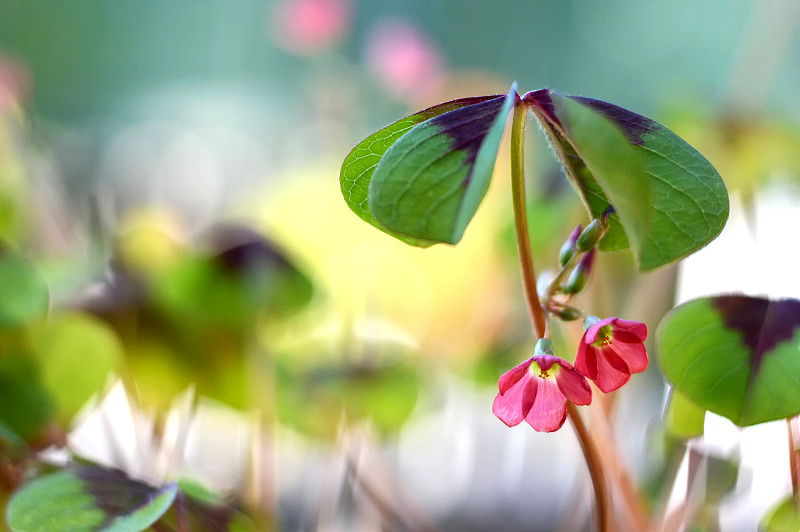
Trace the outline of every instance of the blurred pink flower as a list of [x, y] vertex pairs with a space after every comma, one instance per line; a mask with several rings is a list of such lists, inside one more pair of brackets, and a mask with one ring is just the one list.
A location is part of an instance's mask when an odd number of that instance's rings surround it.
[[276, 5], [272, 13], [271, 26], [272, 35], [276, 43], [287, 51], [299, 55], [311, 55], [327, 50], [337, 43], [345, 33], [350, 24], [352, 9], [350, 0], [281, 0]]
[[618, 389], [629, 380], [631, 374], [644, 371], [648, 364], [648, 357], [643, 342], [647, 336], [647, 327], [644, 323], [612, 317], [601, 320], [591, 316], [586, 319], [590, 325], [586, 330], [579, 345], [574, 368], [595, 383], [601, 391], [607, 393]]
[[442, 67], [441, 53], [428, 37], [415, 26], [408, 22], [400, 20], [387, 20], [376, 25], [371, 31], [367, 41], [366, 58], [368, 68], [384, 87], [388, 91], [395, 96], [404, 99], [422, 90], [441, 73]]
[[25, 66], [20, 62], [7, 56], [0, 56], [0, 113], [6, 112], [10, 110], [16, 105], [23, 103], [29, 95], [31, 83], [29, 72]]
[[499, 392], [493, 403], [493, 413], [508, 426], [515, 426], [524, 419], [534, 430], [545, 432], [557, 431], [564, 423], [566, 416], [566, 401], [569, 400], [578, 405], [587, 405], [591, 403], [592, 396], [591, 389], [585, 378], [574, 369], [572, 365], [556, 356], [549, 354], [536, 354], [531, 358], [505, 373], [499, 380]]

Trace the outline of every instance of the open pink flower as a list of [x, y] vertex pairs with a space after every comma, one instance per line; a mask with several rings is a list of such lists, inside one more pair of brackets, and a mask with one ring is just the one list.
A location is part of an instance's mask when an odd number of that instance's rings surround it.
[[628, 381], [631, 374], [644, 371], [648, 364], [648, 358], [643, 342], [647, 336], [647, 327], [645, 323], [613, 317], [600, 320], [590, 315], [584, 325], [591, 324], [586, 330], [579, 345], [574, 367], [583, 375], [595, 382], [599, 389], [606, 393], [616, 390]]
[[524, 419], [534, 430], [545, 432], [557, 431], [564, 423], [566, 416], [566, 401], [569, 400], [578, 405], [589, 405], [592, 398], [591, 390], [586, 379], [575, 370], [572, 365], [553, 354], [537, 354], [504, 374], [499, 381], [499, 392], [493, 403], [493, 413], [508, 426], [515, 426]]

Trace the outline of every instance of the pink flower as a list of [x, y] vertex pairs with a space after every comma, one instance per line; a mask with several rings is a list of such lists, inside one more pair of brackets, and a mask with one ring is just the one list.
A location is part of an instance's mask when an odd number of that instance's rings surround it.
[[9, 56], [0, 55], [0, 119], [3, 113], [10, 111], [27, 100], [30, 93], [31, 85], [31, 79], [29, 71], [25, 64], [18, 60]]
[[396, 97], [403, 99], [412, 98], [427, 88], [442, 71], [442, 56], [438, 48], [425, 33], [412, 23], [399, 19], [389, 19], [378, 23], [371, 30], [367, 41], [366, 59], [369, 69], [386, 90]]
[[325, 51], [337, 43], [346, 33], [352, 17], [352, 6], [350, 0], [283, 0], [275, 5], [272, 15], [272, 32], [274, 38], [279, 45], [288, 51], [300, 55], [311, 55]]
[[[552, 351], [550, 340], [542, 339], [537, 346], [537, 354], [504, 374], [499, 381], [499, 392], [493, 403], [493, 413], [508, 426], [515, 426], [524, 419], [535, 431], [552, 432], [558, 430], [564, 423], [566, 416], [566, 401], [569, 400], [578, 405], [589, 405], [592, 398], [591, 390], [585, 378], [574, 369], [572, 365], [558, 357], [542, 351]], [[539, 347], [545, 341], [544, 349]]]
[[595, 382], [599, 389], [606, 393], [616, 390], [628, 381], [631, 374], [644, 371], [648, 364], [648, 358], [643, 342], [647, 336], [647, 327], [644, 323], [612, 317], [601, 320], [589, 315], [583, 325], [589, 324], [579, 345], [574, 367], [583, 375]]

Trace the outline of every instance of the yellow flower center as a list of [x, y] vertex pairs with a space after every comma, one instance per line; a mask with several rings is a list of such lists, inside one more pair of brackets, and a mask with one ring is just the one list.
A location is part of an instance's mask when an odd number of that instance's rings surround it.
[[599, 330], [597, 336], [596, 340], [593, 345], [597, 347], [607, 347], [613, 343], [611, 335], [612, 330], [610, 325], [606, 325]]
[[538, 378], [545, 379], [549, 378], [555, 375], [556, 365], [555, 363], [549, 370], [543, 370], [536, 362], [532, 362], [529, 370], [531, 374], [537, 376]]

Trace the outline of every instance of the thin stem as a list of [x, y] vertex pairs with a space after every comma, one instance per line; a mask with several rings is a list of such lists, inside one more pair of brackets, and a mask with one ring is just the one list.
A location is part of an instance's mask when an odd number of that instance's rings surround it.
[[795, 427], [793, 422], [795, 418], [787, 418], [788, 441], [789, 447], [789, 453], [790, 472], [793, 497], [796, 504], [800, 504], [800, 470], [798, 470], [799, 465], [797, 443], [795, 440]]
[[[519, 101], [514, 109], [511, 137], [511, 174], [515, 229], [526, 300], [535, 332], [539, 338], [545, 337], [547, 330], [547, 322], [546, 315], [538, 296], [536, 277], [530, 245], [527, 218], [524, 173], [524, 129], [528, 105]], [[607, 532], [608, 507], [603, 466], [596, 446], [584, 424], [574, 404], [567, 400], [567, 413], [576, 431], [591, 476], [595, 497], [596, 532]]]
[[536, 334], [540, 338], [545, 337], [546, 327], [546, 317], [538, 296], [536, 278], [531, 249], [527, 218], [524, 175], [524, 131], [528, 105], [518, 102], [514, 109], [513, 122], [511, 136], [511, 163], [512, 197], [516, 237], [521, 266], [525, 294], [529, 312]]
[[581, 417], [576, 407], [571, 401], [567, 401], [567, 414], [574, 428], [583, 452], [592, 481], [595, 497], [595, 530], [604, 532], [608, 531], [608, 501], [605, 480], [603, 473], [603, 466], [598, 450]]
[[565, 263], [554, 277], [553, 277], [548, 286], [546, 296], [546, 300], [548, 300], [554, 296], [567, 274], [572, 271], [577, 264], [585, 252], [576, 251], [566, 264]]

